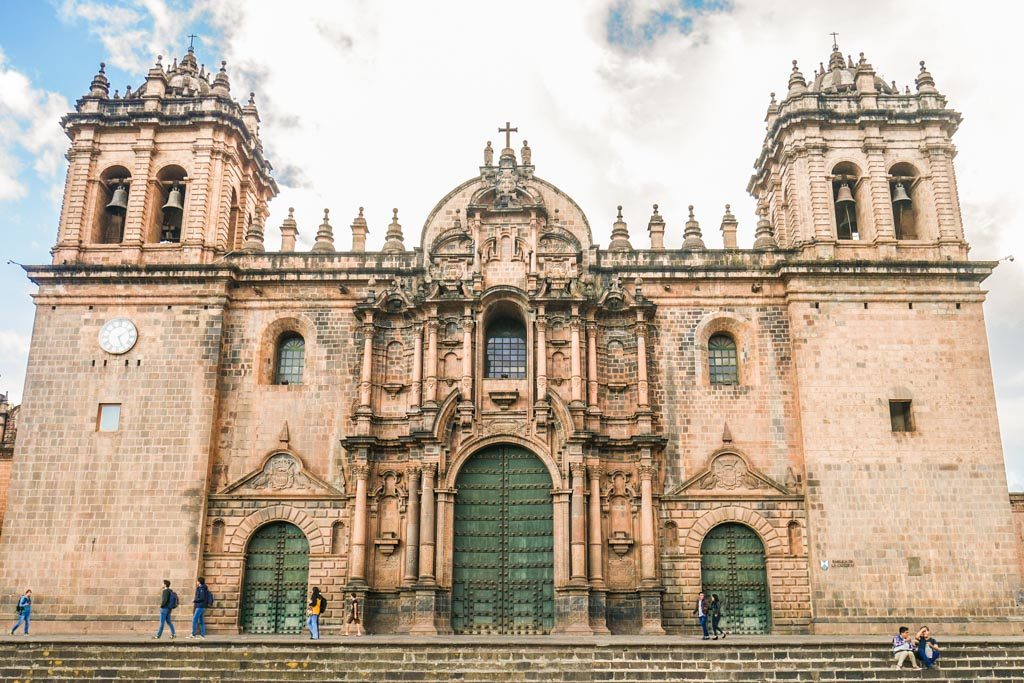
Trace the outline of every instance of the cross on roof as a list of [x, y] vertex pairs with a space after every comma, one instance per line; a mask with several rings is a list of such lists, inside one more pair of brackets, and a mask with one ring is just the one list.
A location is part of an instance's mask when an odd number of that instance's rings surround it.
[[505, 147], [510, 149], [510, 132], [518, 132], [518, 127], [514, 128], [510, 127], [510, 122], [507, 121], [505, 127], [506, 128], [499, 128], [498, 131], [499, 133], [504, 132], [506, 135], [506, 143]]
[[198, 37], [196, 34], [190, 34], [187, 36], [190, 40], [189, 50], [190, 48], [190, 50], [194, 49], [194, 39]]
[[837, 39], [838, 33], [834, 32], [830, 33], [830, 34], [833, 38], [833, 49], [836, 50], [838, 49]]

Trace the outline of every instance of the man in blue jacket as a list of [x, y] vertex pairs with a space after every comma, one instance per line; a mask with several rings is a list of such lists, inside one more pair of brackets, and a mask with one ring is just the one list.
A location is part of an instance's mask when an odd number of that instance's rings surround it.
[[204, 577], [199, 577], [197, 580], [195, 594], [193, 601], [194, 609], [194, 614], [192, 624], [192, 633], [188, 638], [197, 638], [201, 639], [205, 638], [205, 627], [204, 616], [206, 609], [212, 604], [212, 595], [206, 585]]

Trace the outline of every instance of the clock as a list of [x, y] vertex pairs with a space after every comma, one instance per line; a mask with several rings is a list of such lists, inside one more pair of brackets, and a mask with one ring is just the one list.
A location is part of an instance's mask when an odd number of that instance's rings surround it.
[[112, 354], [123, 354], [132, 349], [138, 338], [138, 331], [132, 321], [126, 318], [114, 318], [105, 323], [100, 330], [98, 340], [101, 348], [105, 351]]

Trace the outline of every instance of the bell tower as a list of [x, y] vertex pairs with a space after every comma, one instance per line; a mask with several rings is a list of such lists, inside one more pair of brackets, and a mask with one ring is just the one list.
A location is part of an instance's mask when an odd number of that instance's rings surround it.
[[71, 142], [68, 171], [56, 246], [52, 249], [54, 264], [73, 263], [205, 263], [233, 250], [261, 250], [268, 203], [278, 192], [259, 137], [259, 117], [252, 93], [244, 106], [232, 98], [225, 61], [215, 74], [199, 64], [191, 45], [183, 58], [166, 67], [159, 56], [141, 86], [112, 92], [102, 63], [86, 95], [79, 99], [74, 110], [61, 120]]
[[858, 62], [844, 56], [834, 40], [827, 66], [822, 62], [809, 83], [794, 61], [785, 98], [778, 103], [773, 92], [766, 116], [767, 133], [748, 188], [770, 220], [780, 247], [798, 249], [815, 258], [839, 259], [964, 260], [967, 255], [953, 164], [955, 149], [951, 140], [962, 118], [959, 113], [949, 108], [922, 60], [913, 91], [908, 85], [902, 92], [895, 82], [885, 83], [861, 52]]

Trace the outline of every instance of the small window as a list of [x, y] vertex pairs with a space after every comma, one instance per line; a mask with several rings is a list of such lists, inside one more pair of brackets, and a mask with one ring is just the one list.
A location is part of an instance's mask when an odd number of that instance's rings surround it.
[[912, 417], [911, 404], [911, 400], [889, 400], [891, 424], [891, 428], [893, 432], [909, 432], [914, 431], [914, 426]]
[[305, 349], [304, 340], [299, 334], [289, 333], [279, 338], [276, 357], [275, 383], [281, 385], [302, 384], [304, 365], [304, 353]]
[[720, 385], [733, 385], [738, 384], [738, 366], [737, 351], [735, 341], [727, 334], [715, 334], [709, 340], [708, 346], [709, 352], [709, 375], [711, 384]]
[[119, 430], [119, 426], [121, 410], [121, 404], [100, 404], [98, 409], [97, 426], [97, 431], [102, 432], [115, 432]]
[[486, 357], [487, 378], [523, 379], [526, 375], [527, 348], [526, 343], [526, 333], [524, 325], [516, 320], [502, 319], [494, 322], [487, 328]]

